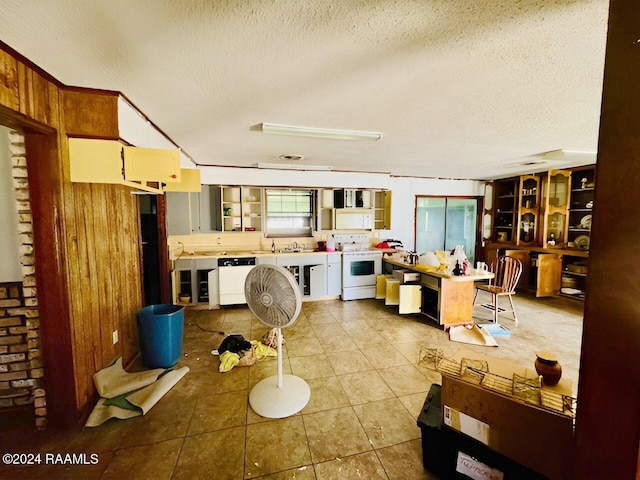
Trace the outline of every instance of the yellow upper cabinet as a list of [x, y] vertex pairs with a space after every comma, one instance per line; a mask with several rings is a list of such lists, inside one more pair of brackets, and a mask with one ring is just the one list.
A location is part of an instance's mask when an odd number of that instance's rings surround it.
[[[162, 192], [162, 184], [180, 184], [182, 180], [179, 150], [150, 149], [126, 146], [115, 140], [109, 140], [78, 138], [69, 138], [70, 178], [72, 182], [101, 183], [122, 184], [138, 188], [147, 189], [146, 182], [153, 182], [159, 184], [155, 191]], [[198, 190], [186, 190], [182, 189], [178, 191], [199, 191], [199, 169], [198, 174], [190, 174], [189, 180], [193, 181], [197, 175]]]

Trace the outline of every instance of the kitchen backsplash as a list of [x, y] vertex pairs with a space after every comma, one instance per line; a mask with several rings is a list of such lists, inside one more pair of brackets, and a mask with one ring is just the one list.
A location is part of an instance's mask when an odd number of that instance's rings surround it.
[[[180, 235], [172, 235], [168, 237], [169, 252], [170, 256], [179, 253], [182, 248], [187, 252], [222, 252], [245, 251], [270, 251], [273, 240], [276, 250], [291, 248], [295, 243], [300, 248], [316, 249], [319, 241], [326, 241], [329, 235], [325, 232], [316, 234], [312, 237], [265, 238], [262, 232], [253, 233], [249, 232], [240, 233], [223, 233]], [[368, 236], [371, 245], [375, 245], [380, 239], [374, 237], [375, 233], [358, 234], [358, 237]], [[341, 233], [341, 237], [346, 236]]]

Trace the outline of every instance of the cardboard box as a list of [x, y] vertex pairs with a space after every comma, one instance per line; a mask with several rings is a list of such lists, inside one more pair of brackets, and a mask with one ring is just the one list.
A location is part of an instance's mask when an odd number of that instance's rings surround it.
[[[551, 479], [568, 479], [572, 461], [573, 417], [529, 404], [518, 398], [498, 392], [484, 386], [470, 383], [458, 377], [442, 372], [442, 404], [443, 422], [451, 428], [487, 445], [490, 449], [534, 471]], [[488, 371], [505, 378], [513, 378], [514, 373], [527, 378], [536, 377], [535, 370], [517, 366], [473, 352], [462, 352], [456, 354], [457, 360], [468, 359], [481, 360], [488, 367]], [[571, 395], [571, 383], [566, 381], [553, 388], [553, 390]]]

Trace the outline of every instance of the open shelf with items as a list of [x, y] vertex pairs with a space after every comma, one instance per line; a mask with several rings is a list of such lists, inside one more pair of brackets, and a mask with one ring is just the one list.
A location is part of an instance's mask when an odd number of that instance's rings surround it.
[[562, 260], [562, 270], [560, 294], [563, 296], [577, 299], [584, 300], [585, 296], [586, 286], [588, 254], [585, 252], [576, 255], [564, 254]]
[[515, 228], [516, 224], [517, 202], [518, 197], [516, 193], [519, 186], [519, 181], [516, 177], [511, 179], [499, 180], [494, 181], [494, 208], [493, 231], [493, 240], [500, 243], [514, 243], [516, 239]]
[[261, 198], [263, 189], [256, 187], [241, 187], [242, 195], [242, 231], [262, 231], [262, 200]]
[[595, 166], [591, 166], [573, 172], [574, 179], [572, 183], [569, 214], [568, 245], [569, 248], [575, 248], [581, 250], [588, 250], [589, 248], [595, 187]]
[[373, 193], [374, 225], [374, 230], [389, 230], [391, 227], [391, 190], [375, 190]]
[[262, 205], [263, 188], [259, 187], [239, 186], [221, 186], [221, 198], [220, 205], [222, 217], [222, 231], [232, 231], [236, 232], [247, 231], [263, 231], [263, 225], [262, 220], [263, 216]]

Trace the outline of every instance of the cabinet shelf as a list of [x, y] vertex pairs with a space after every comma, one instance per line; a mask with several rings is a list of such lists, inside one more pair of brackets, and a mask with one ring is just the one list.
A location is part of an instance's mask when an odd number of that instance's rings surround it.
[[572, 189], [572, 192], [590, 192], [594, 191], [595, 188], [593, 187], [589, 187], [585, 188], [580, 188]]
[[563, 275], [568, 275], [580, 277], [586, 277], [587, 275], [586, 273], [582, 273], [572, 272], [567, 270], [563, 270]]
[[569, 210], [572, 212], [592, 212], [592, 209], [588, 208], [573, 208]]

